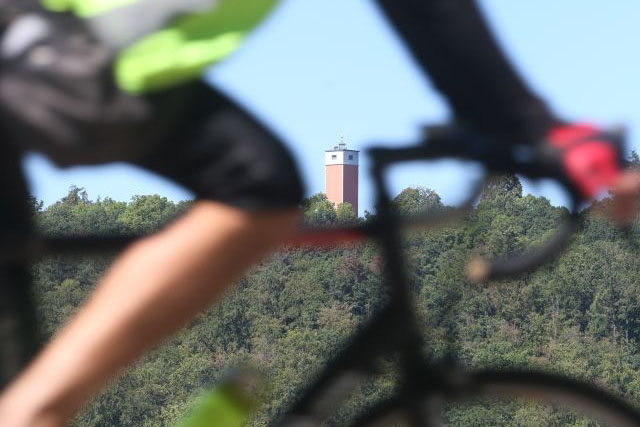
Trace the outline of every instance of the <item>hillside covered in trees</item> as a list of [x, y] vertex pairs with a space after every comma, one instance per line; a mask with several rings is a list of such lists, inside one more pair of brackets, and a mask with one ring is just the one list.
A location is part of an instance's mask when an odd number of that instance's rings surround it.
[[[582, 231], [557, 261], [516, 279], [471, 286], [462, 274], [466, 260], [473, 254], [507, 254], [548, 239], [567, 210], [553, 206], [544, 198], [523, 195], [518, 178], [508, 177], [489, 185], [467, 221], [434, 231], [411, 233], [404, 241], [415, 291], [416, 306], [424, 325], [424, 352], [436, 357], [446, 349], [448, 336], [455, 335], [455, 348], [461, 363], [473, 367], [533, 366], [566, 373], [607, 386], [640, 403], [640, 255], [615, 228], [593, 213], [583, 214]], [[259, 265], [217, 304], [133, 367], [94, 400], [73, 422], [78, 426], [171, 426], [182, 416], [202, 390], [210, 387], [230, 367], [246, 363], [258, 365], [268, 372], [267, 403], [252, 422], [257, 426], [265, 425], [281, 412], [313, 374], [343, 345], [345, 339], [382, 304], [381, 263], [374, 244], [365, 243], [333, 250], [284, 249]], [[89, 233], [151, 232], [185, 210], [189, 203], [175, 204], [159, 196], [139, 196], [126, 203], [106, 199], [91, 201], [83, 190], [73, 187], [64, 199], [46, 208], [34, 201], [35, 217], [42, 233], [59, 235]], [[100, 257], [51, 257], [33, 267], [43, 333], [47, 338], [76, 310], [112, 259], [111, 254]], [[514, 402], [480, 402], [448, 409], [443, 418], [452, 426], [531, 426], [552, 425], [585, 426], [594, 424], [571, 413]], [[337, 426], [365, 404], [386, 394], [393, 386], [393, 361], [388, 361], [389, 370], [364, 384], [329, 424]], [[356, 218], [348, 207], [333, 208], [321, 194], [304, 201], [305, 221], [315, 224], [345, 223], [368, 220]], [[437, 194], [425, 188], [407, 188], [394, 199], [399, 212], [411, 213], [421, 209], [446, 209]]]

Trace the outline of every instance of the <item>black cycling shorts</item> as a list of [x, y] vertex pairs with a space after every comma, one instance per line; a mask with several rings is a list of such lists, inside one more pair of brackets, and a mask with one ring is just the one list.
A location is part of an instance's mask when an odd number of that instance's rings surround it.
[[187, 114], [148, 152], [139, 154], [134, 163], [167, 177], [193, 191], [198, 198], [214, 200], [249, 210], [298, 206], [302, 200], [303, 188], [296, 165], [287, 149], [274, 134], [244, 110], [218, 91], [201, 83], [196, 83], [191, 89], [195, 91], [186, 110]]
[[[304, 193], [297, 167], [289, 152], [275, 135], [244, 110], [218, 91], [202, 83], [193, 83], [186, 86], [145, 97], [133, 97], [117, 93], [118, 101], [111, 103], [85, 102], [96, 111], [86, 117], [81, 114], [82, 108], [72, 109], [73, 114], [54, 112], [50, 114], [56, 120], [39, 122], [35, 125], [22, 117], [20, 112], [11, 111], [2, 117], [3, 134], [9, 137], [0, 144], [10, 143], [20, 151], [32, 150], [41, 151], [59, 165], [64, 166], [122, 161], [141, 166], [175, 181], [193, 192], [197, 198], [217, 201], [248, 210], [294, 207], [299, 205]], [[57, 134], [47, 131], [49, 122], [56, 122], [71, 131]], [[128, 117], [117, 110], [128, 111], [130, 104], [143, 113]], [[56, 110], [65, 99], [58, 103], [47, 99], [47, 111]], [[114, 113], [114, 119], [100, 121], [100, 109], [106, 110], [102, 118]], [[38, 102], [38, 96], [21, 100], [27, 104]], [[46, 98], [58, 96], [58, 91], [47, 94]], [[35, 83], [28, 87], [38, 94]], [[67, 91], [59, 97], [70, 97]]]
[[[43, 11], [36, 17], [28, 16], [46, 23], [52, 30], [41, 38], [35, 38], [10, 55], [0, 54], [0, 144], [11, 144], [13, 153], [31, 150], [42, 152], [60, 166], [125, 161], [142, 166], [176, 181], [195, 193], [198, 198], [215, 200], [246, 209], [292, 207], [299, 204], [303, 193], [300, 178], [292, 158], [277, 137], [241, 108], [222, 94], [199, 81], [149, 95], [133, 96], [116, 88], [112, 72], [112, 53], [95, 38], [82, 21], [69, 14], [50, 14]], [[11, 24], [18, 27], [27, 17], [20, 15]]]

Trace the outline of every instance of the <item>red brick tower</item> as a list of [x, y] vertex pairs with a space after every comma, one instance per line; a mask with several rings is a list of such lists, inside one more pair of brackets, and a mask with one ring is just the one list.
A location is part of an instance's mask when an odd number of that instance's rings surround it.
[[354, 208], [356, 215], [358, 214], [358, 179], [359, 151], [346, 149], [346, 144], [342, 143], [333, 147], [333, 150], [325, 150], [326, 193], [328, 200], [333, 203], [336, 207], [341, 203], [346, 202], [350, 203]]

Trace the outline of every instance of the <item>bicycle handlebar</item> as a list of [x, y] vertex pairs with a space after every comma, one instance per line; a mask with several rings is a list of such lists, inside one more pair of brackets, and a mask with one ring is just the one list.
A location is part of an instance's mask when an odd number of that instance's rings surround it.
[[[472, 259], [467, 266], [467, 278], [474, 283], [517, 275], [532, 269], [550, 260], [562, 251], [578, 228], [577, 208], [582, 201], [581, 197], [565, 178], [551, 165], [541, 165], [531, 152], [531, 148], [526, 146], [505, 147], [493, 143], [463, 129], [452, 127], [426, 127], [423, 135], [423, 139], [419, 145], [402, 148], [374, 148], [369, 151], [375, 162], [383, 168], [392, 164], [406, 161], [454, 158], [479, 162], [485, 166], [487, 173], [519, 173], [532, 178], [548, 177], [557, 180], [570, 195], [572, 200], [572, 213], [566, 221], [562, 223], [554, 237], [540, 246], [510, 257], [489, 260], [478, 257]], [[471, 207], [474, 197], [466, 202], [465, 207]], [[481, 192], [479, 187], [476, 195]]]
[[488, 260], [481, 257], [472, 258], [468, 263], [466, 268], [467, 278], [474, 283], [479, 283], [487, 280], [504, 278], [517, 275], [530, 270], [551, 260], [563, 250], [567, 245], [571, 237], [576, 233], [578, 223], [575, 215], [571, 215], [571, 217], [559, 227], [555, 235], [544, 244], [531, 250], [523, 252], [515, 256]]
[[[509, 149], [491, 142], [461, 128], [449, 127], [427, 127], [420, 144], [397, 148], [370, 148], [367, 153], [372, 157], [374, 166], [380, 171], [393, 164], [409, 161], [454, 158], [481, 162], [489, 173], [519, 173], [532, 178], [548, 177], [557, 180], [571, 196], [573, 204], [572, 214], [560, 227], [556, 235], [543, 245], [512, 257], [490, 260], [475, 258], [468, 264], [467, 271], [469, 280], [476, 282], [516, 275], [545, 263], [561, 252], [577, 229], [577, 207], [582, 199], [563, 176], [550, 165], [544, 165], [529, 152], [526, 146], [514, 146]], [[22, 242], [19, 249], [10, 241], [6, 248], [0, 247], [0, 259], [23, 260], [50, 253], [89, 252], [101, 252], [121, 249], [142, 235], [124, 235], [107, 237], [79, 237], [34, 239]], [[291, 246], [326, 246], [357, 241], [364, 238], [377, 236], [380, 225], [375, 221], [363, 225], [329, 228], [304, 229], [287, 243]], [[469, 212], [482, 189], [482, 185], [478, 185], [460, 208], [444, 212], [428, 212], [408, 218], [401, 218], [399, 222], [403, 228], [431, 228], [439, 226], [455, 217], [463, 217]]]

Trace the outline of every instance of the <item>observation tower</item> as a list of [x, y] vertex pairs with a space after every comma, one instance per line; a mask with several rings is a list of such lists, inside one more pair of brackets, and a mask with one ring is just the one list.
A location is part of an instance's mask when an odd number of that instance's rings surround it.
[[328, 150], [325, 151], [325, 181], [326, 195], [329, 201], [336, 207], [341, 203], [349, 203], [353, 206], [356, 216], [358, 215], [358, 181], [359, 159], [359, 150], [348, 150], [345, 143], [341, 143]]

